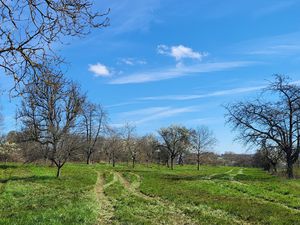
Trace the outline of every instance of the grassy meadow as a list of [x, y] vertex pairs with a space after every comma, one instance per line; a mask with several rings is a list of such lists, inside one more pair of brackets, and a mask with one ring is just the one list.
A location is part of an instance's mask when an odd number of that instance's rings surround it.
[[118, 165], [113, 169], [110, 165], [102, 164], [87, 165], [79, 164], [68, 164], [63, 169], [61, 178], [55, 178], [55, 168], [31, 165], [11, 164], [0, 164], [0, 224], [124, 224], [300, 224], [300, 180], [289, 180], [270, 175], [259, 169], [232, 167], [218, 167], [202, 166], [198, 172], [195, 166], [176, 166], [173, 171], [165, 167], [154, 165], [150, 167], [139, 165], [134, 169], [125, 165]]

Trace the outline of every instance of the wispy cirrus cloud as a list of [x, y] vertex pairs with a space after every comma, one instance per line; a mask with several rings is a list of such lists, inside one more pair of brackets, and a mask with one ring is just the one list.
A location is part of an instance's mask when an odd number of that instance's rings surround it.
[[137, 125], [138, 124], [143, 124], [147, 122], [164, 119], [167, 118], [180, 115], [181, 114], [196, 112], [200, 110], [201, 110], [199, 106], [190, 106], [186, 107], [151, 107], [132, 111], [124, 112], [119, 115], [122, 119], [122, 121], [129, 121]]
[[186, 100], [192, 100], [205, 98], [212, 97], [219, 97], [228, 95], [232, 95], [250, 92], [257, 91], [262, 89], [266, 87], [265, 85], [260, 85], [262, 86], [257, 86], [238, 88], [230, 89], [212, 92], [210, 93], [201, 94], [183, 95], [171, 95], [159, 96], [155, 96], [139, 98], [138, 100], [175, 100], [179, 101]]
[[206, 73], [219, 71], [228, 70], [240, 67], [245, 67], [255, 63], [250, 61], [230, 61], [228, 62], [222, 62], [202, 63], [186, 66], [187, 65], [182, 65], [174, 67], [156, 70], [148, 71], [126, 75], [118, 78], [112, 79], [108, 84], [131, 84], [151, 82], [170, 79], [189, 75], [197, 73]]
[[123, 64], [131, 66], [138, 65], [143, 65], [147, 64], [147, 61], [142, 59], [130, 58], [122, 58], [119, 60], [119, 64]]
[[254, 55], [267, 55], [284, 54], [290, 54], [295, 53], [300, 51], [300, 42], [299, 45], [295, 44], [275, 44], [272, 46], [267, 46], [264, 48], [259, 49], [247, 52], [249, 53], [247, 54]]
[[238, 53], [238, 54], [258, 56], [283, 56], [298, 55], [300, 52], [300, 32], [296, 32], [290, 33], [280, 35], [272, 36], [261, 38], [253, 39], [241, 42], [234, 45], [228, 48], [227, 51], [232, 51]]
[[[111, 28], [109, 33], [112, 33], [113, 35], [125, 33], [135, 31], [147, 31], [152, 24], [157, 22], [158, 18], [157, 17], [156, 12], [161, 6], [161, 0], [149, 0], [145, 1], [135, 0], [121, 0], [123, 1], [115, 0], [106, 0], [106, 4], [109, 8], [113, 9], [110, 14], [111, 22]], [[104, 4], [100, 3], [102, 5]]]

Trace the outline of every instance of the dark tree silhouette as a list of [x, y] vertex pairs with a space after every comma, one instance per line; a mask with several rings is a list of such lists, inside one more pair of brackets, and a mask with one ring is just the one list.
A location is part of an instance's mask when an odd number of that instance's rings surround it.
[[96, 144], [100, 142], [100, 137], [101, 133], [103, 134], [107, 125], [107, 115], [104, 111], [102, 107], [100, 105], [96, 105], [88, 102], [84, 104], [82, 111], [82, 127], [84, 131], [85, 141], [84, 151], [86, 156], [86, 163], [90, 165], [92, 155], [94, 154], [97, 149], [96, 148]]
[[174, 159], [187, 149], [189, 148], [190, 142], [190, 130], [189, 130], [185, 127], [176, 125], [172, 125], [166, 128], [162, 128], [158, 131], [163, 141], [160, 147], [161, 147], [167, 150], [169, 155], [171, 165], [171, 169], [173, 169], [174, 165]]
[[202, 153], [206, 152], [216, 144], [216, 138], [215, 138], [213, 133], [208, 127], [204, 126], [200, 126], [195, 129], [192, 130], [191, 135], [191, 140], [192, 146], [191, 151], [197, 154], [197, 168], [199, 171], [200, 167], [200, 157]]
[[[238, 130], [239, 134], [238, 138], [248, 144], [252, 144], [258, 146], [265, 140], [273, 146], [277, 146], [284, 154], [286, 164], [287, 174], [289, 178], [293, 178], [293, 164], [298, 160], [300, 149], [300, 88], [298, 85], [291, 83], [287, 77], [279, 75], [277, 75], [274, 82], [271, 82], [267, 88], [262, 92], [259, 98], [253, 101], [246, 101], [234, 103], [227, 106], [227, 122], [232, 124], [234, 130]], [[267, 96], [268, 101], [262, 97]]]
[[58, 65], [63, 61], [53, 50], [53, 43], [63, 43], [66, 36], [77, 36], [81, 37], [89, 33], [91, 28], [98, 28], [107, 26], [109, 21], [107, 17], [108, 11], [104, 13], [93, 12], [93, 3], [89, 0], [20, 0], [8, 1], [4, 0], [0, 0], [0, 18], [1, 22], [0, 31], [0, 65], [8, 75], [14, 77], [15, 89], [25, 83], [27, 83], [27, 78], [31, 76], [39, 76], [45, 66], [45, 62], [53, 61]]
[[22, 102], [22, 106], [18, 113], [18, 117], [21, 121], [28, 134], [28, 141], [34, 141], [40, 144], [43, 148], [47, 158], [51, 160], [57, 167], [57, 177], [60, 176], [61, 169], [65, 164], [74, 151], [82, 146], [77, 142], [82, 139], [76, 136], [75, 130], [77, 120], [81, 111], [82, 104], [84, 103], [85, 98], [80, 94], [78, 86], [67, 80], [61, 75], [53, 74], [47, 70], [39, 76], [39, 79], [33, 79], [30, 84], [25, 86]]

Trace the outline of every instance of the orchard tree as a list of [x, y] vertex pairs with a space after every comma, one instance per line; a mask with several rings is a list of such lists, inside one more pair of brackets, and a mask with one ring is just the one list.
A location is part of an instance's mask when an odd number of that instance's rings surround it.
[[80, 93], [79, 87], [72, 82], [65, 79], [61, 73], [54, 74], [50, 71], [48, 71], [46, 67], [42, 74], [40, 74], [39, 78], [33, 78], [30, 84], [26, 85], [22, 99], [21, 108], [18, 113], [18, 117], [21, 121], [24, 129], [28, 134], [27, 141], [34, 141], [40, 144], [44, 150], [47, 158], [51, 160], [57, 167], [57, 177], [60, 177], [61, 169], [69, 158], [81, 145], [79, 136], [76, 135], [77, 122], [85, 99]]
[[106, 136], [102, 146], [102, 150], [103, 150], [107, 158], [109, 163], [112, 163], [112, 166], [115, 167], [116, 162], [119, 156], [123, 149], [123, 142], [121, 136], [121, 131], [116, 128], [108, 127], [107, 132], [107, 136]]
[[286, 169], [288, 178], [293, 178], [293, 166], [299, 157], [300, 147], [300, 88], [297, 84], [290, 82], [289, 78], [281, 75], [275, 75], [275, 81], [270, 83], [261, 94], [258, 99], [251, 101], [243, 101], [231, 104], [226, 107], [227, 111], [227, 122], [233, 126], [233, 129], [239, 132], [238, 138], [247, 144], [250, 144], [259, 147], [263, 140], [266, 140], [270, 145], [275, 146], [281, 151], [283, 152], [286, 164]]
[[135, 133], [136, 128], [134, 125], [127, 123], [126, 123], [123, 129], [123, 138], [126, 152], [128, 153], [132, 161], [132, 166], [134, 169], [136, 161], [138, 153], [138, 140]]
[[20, 150], [20, 153], [25, 161], [25, 163], [30, 163], [39, 160], [43, 160], [47, 161], [47, 154], [44, 150], [44, 146], [41, 145], [37, 142], [33, 141], [30, 137], [30, 132], [23, 130], [22, 132], [14, 131], [10, 131], [7, 135], [7, 141], [11, 143], [15, 143], [19, 146]]
[[144, 159], [144, 160], [149, 166], [149, 163], [153, 163], [157, 156], [159, 149], [159, 143], [156, 137], [155, 136], [150, 134], [151, 135], [146, 135], [142, 137], [138, 140], [138, 145], [139, 151], [142, 155]]
[[204, 126], [200, 126], [191, 131], [191, 151], [197, 155], [197, 168], [199, 171], [200, 167], [200, 157], [202, 153], [206, 152], [212, 148], [213, 148], [217, 141], [213, 133], [208, 127]]
[[161, 128], [158, 132], [162, 139], [162, 143], [161, 143], [160, 147], [165, 149], [168, 152], [170, 160], [172, 170], [174, 167], [174, 160], [183, 152], [190, 147], [190, 134], [191, 134], [190, 130], [183, 126], [176, 125], [172, 125], [166, 128]]
[[6, 164], [8, 161], [9, 160], [15, 160], [20, 157], [20, 149], [18, 145], [16, 143], [8, 141], [7, 138], [8, 137], [3, 136], [1, 137], [0, 138], [0, 160], [4, 161]]
[[45, 62], [54, 62], [58, 64], [63, 61], [54, 51], [53, 45], [59, 43], [64, 43], [67, 37], [77, 36], [82, 37], [89, 33], [92, 28], [99, 28], [107, 26], [109, 22], [107, 16], [109, 11], [102, 13], [96, 12], [93, 4], [91, 0], [33, 0], [13, 0], [15, 1], [0, 0], [0, 18], [1, 22], [0, 31], [0, 66], [7, 75], [11, 76], [14, 80], [15, 88], [21, 86], [21, 84], [29, 82], [32, 76], [40, 77], [45, 67]]
[[97, 143], [100, 144], [100, 134], [104, 134], [107, 124], [107, 115], [104, 111], [101, 105], [97, 105], [87, 102], [83, 105], [82, 114], [82, 127], [84, 131], [84, 136], [85, 141], [84, 150], [86, 157], [86, 163], [90, 165], [91, 158], [97, 149], [96, 146]]

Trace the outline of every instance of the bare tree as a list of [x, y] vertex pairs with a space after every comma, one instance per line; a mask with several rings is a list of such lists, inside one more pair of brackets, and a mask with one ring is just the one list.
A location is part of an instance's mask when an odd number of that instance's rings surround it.
[[57, 62], [63, 60], [53, 52], [53, 43], [63, 43], [66, 36], [83, 36], [89, 33], [91, 28], [98, 28], [107, 26], [109, 22], [107, 16], [108, 12], [103, 13], [93, 12], [94, 7], [91, 0], [59, 0], [55, 1], [49, 0], [16, 0], [12, 1], [0, 0], [0, 18], [1, 22], [0, 31], [0, 66], [6, 73], [14, 78], [15, 83], [15, 87], [25, 82], [27, 77], [32, 75], [39, 76], [45, 65], [43, 64], [47, 61]]
[[104, 111], [101, 105], [96, 105], [88, 102], [84, 104], [82, 114], [83, 119], [82, 124], [83, 128], [85, 132], [85, 145], [84, 150], [86, 157], [86, 163], [90, 165], [91, 158], [94, 153], [95, 153], [96, 149], [96, 143], [100, 141], [99, 136], [100, 135], [105, 131], [105, 128], [107, 124], [107, 115]]
[[[259, 147], [263, 140], [267, 140], [267, 142], [274, 146], [277, 146], [284, 154], [287, 170], [287, 176], [292, 179], [293, 175], [293, 164], [298, 160], [300, 149], [300, 87], [290, 82], [288, 78], [283, 76], [277, 75], [274, 82], [271, 82], [269, 86], [263, 91], [259, 99], [231, 104], [226, 107], [227, 111], [227, 121], [233, 125], [233, 129], [239, 131], [238, 139], [242, 140], [247, 144], [252, 144]], [[261, 99], [265, 95], [269, 100]]]
[[194, 129], [191, 131], [191, 151], [197, 154], [197, 168], [199, 171], [200, 167], [200, 157], [203, 152], [206, 152], [212, 148], [216, 143], [216, 138], [215, 138], [213, 133], [208, 127], [204, 126], [201, 126]]
[[160, 147], [161, 147], [167, 150], [169, 154], [169, 156], [171, 163], [171, 169], [173, 169], [174, 161], [178, 155], [186, 149], [189, 148], [190, 142], [190, 130], [183, 126], [173, 125], [170, 126], [166, 128], [161, 128], [158, 132], [162, 138], [163, 142]]
[[118, 156], [122, 150], [122, 145], [123, 145], [120, 133], [117, 129], [109, 128], [108, 130], [109, 136], [107, 137], [106, 138], [103, 144], [103, 150], [108, 158], [110, 164], [111, 161], [114, 168], [115, 167], [116, 161], [118, 158]]
[[128, 153], [131, 158], [132, 162], [132, 166], [134, 169], [138, 151], [138, 142], [136, 137], [135, 132], [136, 127], [134, 125], [127, 123], [126, 123], [123, 129], [124, 143], [126, 152]]
[[21, 121], [28, 134], [28, 141], [34, 141], [40, 143], [45, 151], [46, 157], [52, 161], [57, 166], [57, 177], [60, 176], [61, 169], [65, 164], [71, 155], [81, 145], [77, 142], [81, 139], [75, 137], [75, 131], [77, 123], [77, 120], [81, 111], [81, 107], [85, 98], [80, 94], [78, 86], [62, 77], [62, 74], [54, 74], [47, 70], [37, 79], [33, 78], [30, 84], [26, 85], [25, 92], [23, 95], [21, 108], [18, 113], [18, 117]]
[[153, 163], [157, 156], [159, 145], [159, 143], [157, 139], [154, 135], [145, 135], [138, 140], [138, 145], [139, 151], [143, 157], [145, 162], [149, 165], [149, 163]]

